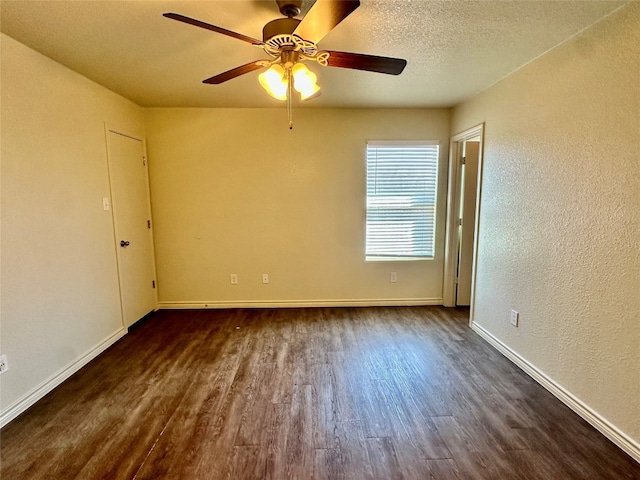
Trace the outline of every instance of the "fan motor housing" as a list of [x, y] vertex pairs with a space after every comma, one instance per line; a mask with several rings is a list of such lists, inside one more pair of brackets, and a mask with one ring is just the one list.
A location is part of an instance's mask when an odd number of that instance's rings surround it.
[[301, 20], [293, 18], [281, 18], [269, 22], [264, 26], [263, 31], [263, 41], [266, 43], [268, 40], [277, 35], [289, 35], [293, 33], [297, 27]]

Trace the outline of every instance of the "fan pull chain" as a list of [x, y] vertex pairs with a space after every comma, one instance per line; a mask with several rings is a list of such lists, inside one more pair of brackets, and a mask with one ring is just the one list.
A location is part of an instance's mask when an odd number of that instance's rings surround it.
[[287, 68], [287, 85], [288, 89], [287, 96], [287, 105], [288, 115], [289, 129], [292, 130], [293, 128], [292, 105], [292, 85], [293, 79], [291, 73], [291, 68]]

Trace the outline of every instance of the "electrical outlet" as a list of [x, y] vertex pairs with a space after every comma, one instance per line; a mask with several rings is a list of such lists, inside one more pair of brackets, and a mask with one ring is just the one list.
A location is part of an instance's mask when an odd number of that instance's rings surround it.
[[268, 284], [269, 282], [269, 274], [265, 274], [267, 273], [263, 274], [262, 275], [262, 283], [264, 284]]
[[1, 355], [0, 358], [0, 374], [1, 374], [9, 370], [8, 364], [7, 357], [6, 355]]
[[236, 274], [230, 274], [230, 283], [233, 285], [237, 285], [238, 283], [238, 275]]
[[391, 272], [390, 277], [390, 282], [393, 283], [397, 283], [398, 279], [397, 274], [397, 272]]
[[518, 326], [519, 316], [519, 312], [515, 311], [516, 310], [511, 310], [510, 315], [510, 324], [516, 327]]

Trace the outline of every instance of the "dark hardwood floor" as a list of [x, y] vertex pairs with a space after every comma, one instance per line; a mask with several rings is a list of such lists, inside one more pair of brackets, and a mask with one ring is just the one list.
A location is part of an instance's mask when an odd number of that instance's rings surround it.
[[158, 312], [1, 431], [1, 480], [44, 479], [199, 479], [206, 480], [229, 479], [524, 479], [528, 480], [599, 479], [640, 479], [640, 466], [467, 328], [467, 311], [437, 307], [402, 307], [394, 308], [319, 308], [315, 309], [167, 311]]

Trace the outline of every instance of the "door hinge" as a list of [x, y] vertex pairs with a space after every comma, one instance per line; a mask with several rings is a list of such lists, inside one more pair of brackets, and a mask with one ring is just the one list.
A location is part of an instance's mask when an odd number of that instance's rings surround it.
[[151, 221], [149, 220], [147, 220], [147, 225], [150, 230], [151, 227]]
[[458, 220], [458, 226], [462, 226], [463, 222], [463, 220], [464, 219], [460, 218]]
[[156, 288], [156, 284], [155, 280], [152, 280], [152, 288], [156, 289], [154, 288]]
[[143, 163], [143, 165], [146, 166], [147, 164], [147, 157], [145, 156], [142, 157]]
[[461, 165], [465, 165], [466, 163], [466, 156], [462, 156], [460, 161]]

